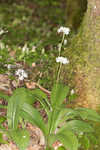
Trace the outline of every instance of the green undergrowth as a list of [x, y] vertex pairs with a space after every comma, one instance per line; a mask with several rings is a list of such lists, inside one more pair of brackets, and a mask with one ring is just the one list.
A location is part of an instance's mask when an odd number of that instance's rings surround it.
[[[11, 2], [13, 1], [8, 1], [8, 3], [2, 2], [0, 4], [0, 20], [1, 24], [0, 27], [0, 31], [2, 28], [5, 32], [0, 36], [0, 73], [7, 73], [8, 69], [6, 64], [10, 64], [23, 63], [27, 65], [30, 71], [30, 78], [33, 80], [38, 81], [39, 78], [40, 85], [41, 84], [45, 86], [48, 82], [50, 84], [46, 87], [49, 88], [51, 84], [52, 86], [52, 82], [50, 78], [52, 75], [53, 70], [52, 69], [55, 64], [55, 59], [58, 53], [57, 46], [57, 45], [61, 40], [61, 39], [57, 34], [57, 30], [59, 26], [65, 25], [66, 19], [65, 9], [64, 1], [58, 2], [57, 0], [53, 1], [37, 1], [33, 0], [35, 1], [19, 1]], [[29, 53], [22, 53], [22, 49], [26, 44], [29, 49]], [[31, 70], [32, 64], [32, 63], [36, 63], [36, 68], [32, 69]], [[11, 52], [15, 52], [15, 56], [11, 56], [10, 54]], [[11, 73], [12, 73], [13, 76], [14, 69], [12, 69]], [[40, 73], [37, 73], [39, 69]]]
[[[100, 121], [100, 115], [95, 111], [91, 109], [85, 108], [67, 108], [65, 103], [64, 102], [70, 91], [69, 87], [58, 83], [53, 86], [50, 99], [48, 99], [47, 95], [39, 89], [30, 90], [25, 88], [18, 88], [13, 92], [12, 96], [6, 96], [2, 93], [0, 91], [0, 97], [4, 98], [8, 103], [7, 110], [7, 114], [4, 119], [4, 117], [0, 117], [0, 142], [2, 143], [6, 143], [3, 139], [3, 133], [4, 133], [8, 136], [9, 140], [7, 141], [12, 140], [16, 143], [17, 147], [21, 150], [25, 150], [29, 145], [30, 137], [29, 132], [27, 129], [27, 123], [30, 123], [40, 128], [44, 136], [45, 142], [45, 149], [48, 150], [54, 150], [53, 146], [52, 146], [58, 139], [62, 144], [63, 146], [56, 150], [62, 149], [77, 150], [86, 150], [94, 148], [98, 148], [99, 141], [97, 133], [100, 130], [95, 130], [95, 126], [96, 127], [99, 125]], [[41, 108], [37, 108], [33, 107], [33, 105], [37, 100], [38, 102], [39, 100]], [[8, 123], [8, 130], [4, 127], [2, 123], [5, 121], [6, 119]], [[46, 114], [47, 118], [44, 118], [40, 112], [40, 110], [44, 110]], [[94, 149], [97, 150], [99, 149]]]

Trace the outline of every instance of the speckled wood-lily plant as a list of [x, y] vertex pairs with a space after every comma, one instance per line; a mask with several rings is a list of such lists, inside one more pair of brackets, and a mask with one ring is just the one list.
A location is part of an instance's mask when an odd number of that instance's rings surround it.
[[[2, 97], [8, 100], [7, 115], [8, 127], [8, 131], [5, 132], [12, 138], [19, 148], [21, 150], [25, 150], [27, 147], [29, 143], [29, 134], [25, 127], [23, 129], [19, 129], [18, 126], [19, 122], [24, 123], [19, 120], [25, 120], [25, 121], [37, 126], [39, 128], [40, 128], [43, 133], [45, 140], [45, 149], [48, 150], [53, 150], [52, 146], [54, 142], [58, 140], [59, 141], [63, 144], [64, 148], [68, 150], [78, 150], [80, 146], [79, 137], [86, 133], [90, 134], [94, 131], [92, 126], [84, 120], [87, 120], [96, 121], [100, 122], [100, 116], [93, 110], [85, 108], [77, 108], [73, 109], [65, 107], [67, 106], [63, 103], [67, 96], [69, 92], [69, 87], [65, 86], [61, 84], [58, 83], [53, 86], [51, 93], [50, 100], [48, 100], [47, 95], [40, 90], [41, 89], [36, 89], [31, 91], [25, 88], [22, 88], [16, 89], [11, 97], [4, 96], [2, 93], [1, 96]], [[32, 105], [37, 99], [41, 104], [45, 111], [47, 115], [48, 118], [45, 122], [44, 120], [37, 109], [32, 106]], [[4, 131], [3, 127], [1, 126], [3, 131]]]

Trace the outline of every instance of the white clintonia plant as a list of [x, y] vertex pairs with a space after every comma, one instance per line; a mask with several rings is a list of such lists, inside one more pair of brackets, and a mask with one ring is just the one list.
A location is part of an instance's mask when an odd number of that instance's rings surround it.
[[21, 80], [24, 80], [24, 78], [28, 78], [28, 74], [22, 69], [18, 69], [15, 74], [16, 75], [20, 78], [17, 79]]
[[56, 62], [59, 62], [63, 64], [68, 64], [69, 62], [69, 60], [67, 58], [63, 57], [57, 57], [56, 60]]
[[58, 33], [62, 33], [66, 35], [68, 35], [70, 31], [70, 28], [61, 26], [57, 31]]

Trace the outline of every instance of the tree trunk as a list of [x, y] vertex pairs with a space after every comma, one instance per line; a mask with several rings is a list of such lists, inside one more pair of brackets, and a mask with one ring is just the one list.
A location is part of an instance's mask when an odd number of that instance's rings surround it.
[[78, 30], [78, 26], [79, 27], [83, 17], [85, 10], [86, 12], [87, 0], [66, 0], [66, 8], [67, 20], [66, 25], [70, 27], [71, 28], [76, 31], [77, 28]]
[[88, 0], [87, 10], [82, 23], [79, 33], [81, 36], [81, 42], [77, 42], [77, 48], [81, 47], [80, 46], [79, 43], [81, 43], [82, 50], [84, 51], [84, 55], [83, 58], [85, 62], [85, 65], [77, 65], [77, 71], [75, 81], [76, 79], [76, 84], [77, 92], [79, 93], [79, 97], [77, 100], [77, 104], [82, 106], [89, 107], [95, 109], [98, 107], [100, 107], [100, 0]]

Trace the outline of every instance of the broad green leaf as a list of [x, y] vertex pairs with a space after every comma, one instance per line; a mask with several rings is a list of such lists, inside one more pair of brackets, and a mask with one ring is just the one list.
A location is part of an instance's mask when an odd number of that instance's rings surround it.
[[50, 109], [52, 109], [51, 106], [51, 105], [48, 100], [47, 95], [39, 89], [35, 89], [37, 90], [32, 91], [33, 96], [34, 94], [35, 99], [39, 101], [44, 109], [45, 109], [46, 113], [48, 114]]
[[12, 139], [16, 144], [20, 150], [25, 150], [29, 144], [29, 138], [30, 140], [29, 133], [26, 129], [16, 129], [18, 130], [14, 130], [10, 132], [9, 131], [9, 135], [10, 135]]
[[48, 120], [48, 126], [49, 132], [50, 134], [54, 133], [55, 130], [59, 124], [59, 121], [60, 117], [59, 119], [60, 111], [56, 109], [54, 110], [49, 113]]
[[58, 107], [62, 104], [66, 97], [69, 91], [69, 87], [67, 86], [65, 86], [61, 84], [55, 84], [53, 87], [51, 94], [51, 101], [52, 107]]
[[48, 125], [47, 123], [48, 126], [49, 134], [51, 134], [51, 129], [52, 131], [51, 125], [52, 127], [52, 122], [53, 118], [52, 120], [53, 116], [53, 111], [50, 111], [48, 115]]
[[94, 131], [92, 127], [87, 123], [83, 121], [77, 120], [72, 120], [68, 122], [66, 122], [66, 124], [64, 126], [59, 129], [58, 133], [66, 130], [67, 129], [68, 131], [68, 129], [73, 131], [77, 133], [84, 132], [93, 132]]
[[81, 117], [81, 118], [85, 120], [85, 119], [88, 120], [100, 122], [100, 115], [94, 110], [87, 108], [76, 108], [75, 110], [78, 112]]
[[74, 110], [69, 108], [59, 107], [60, 108], [56, 108], [51, 112], [49, 114], [48, 119], [48, 123], [49, 131], [52, 131], [49, 133], [53, 133], [60, 124], [64, 122], [68, 119], [71, 119], [75, 117], [76, 115], [77, 117], [77, 114]]
[[69, 108], [61, 108], [60, 114], [59, 117], [59, 123], [61, 123], [67, 121], [68, 119], [72, 119], [80, 115], [73, 109]]
[[24, 88], [17, 88], [14, 92], [11, 98], [14, 99], [15, 96], [18, 101], [22, 101], [23, 104], [25, 102], [29, 104], [34, 104], [32, 103], [36, 100], [34, 98], [31, 90]]
[[40, 114], [37, 110], [38, 109], [33, 108], [31, 105], [24, 103], [24, 106], [23, 104], [21, 115], [24, 119], [33, 124], [40, 128], [44, 134], [45, 135], [47, 135], [48, 131], [48, 129], [46, 127], [45, 123], [42, 118]]
[[22, 107], [22, 106], [25, 102], [31, 104], [33, 103], [34, 99], [32, 94], [31, 91], [27, 90], [29, 89], [21, 88], [19, 88], [15, 90], [13, 94], [10, 98], [8, 104], [7, 114], [8, 126], [10, 128], [17, 129], [19, 119], [20, 111]]
[[72, 131], [66, 130], [66, 131], [56, 134], [57, 139], [63, 144], [66, 149], [73, 150], [78, 150], [78, 141], [76, 137], [73, 133]]
[[10, 96], [7, 95], [0, 91], [0, 98], [2, 98], [8, 101], [9, 101]]
[[13, 129], [17, 129], [18, 123], [20, 113], [21, 105], [22, 107], [22, 102], [21, 101], [16, 98], [18, 97], [13, 98], [15, 97], [11, 97], [11, 99], [9, 101], [8, 106], [7, 113], [8, 127]]

